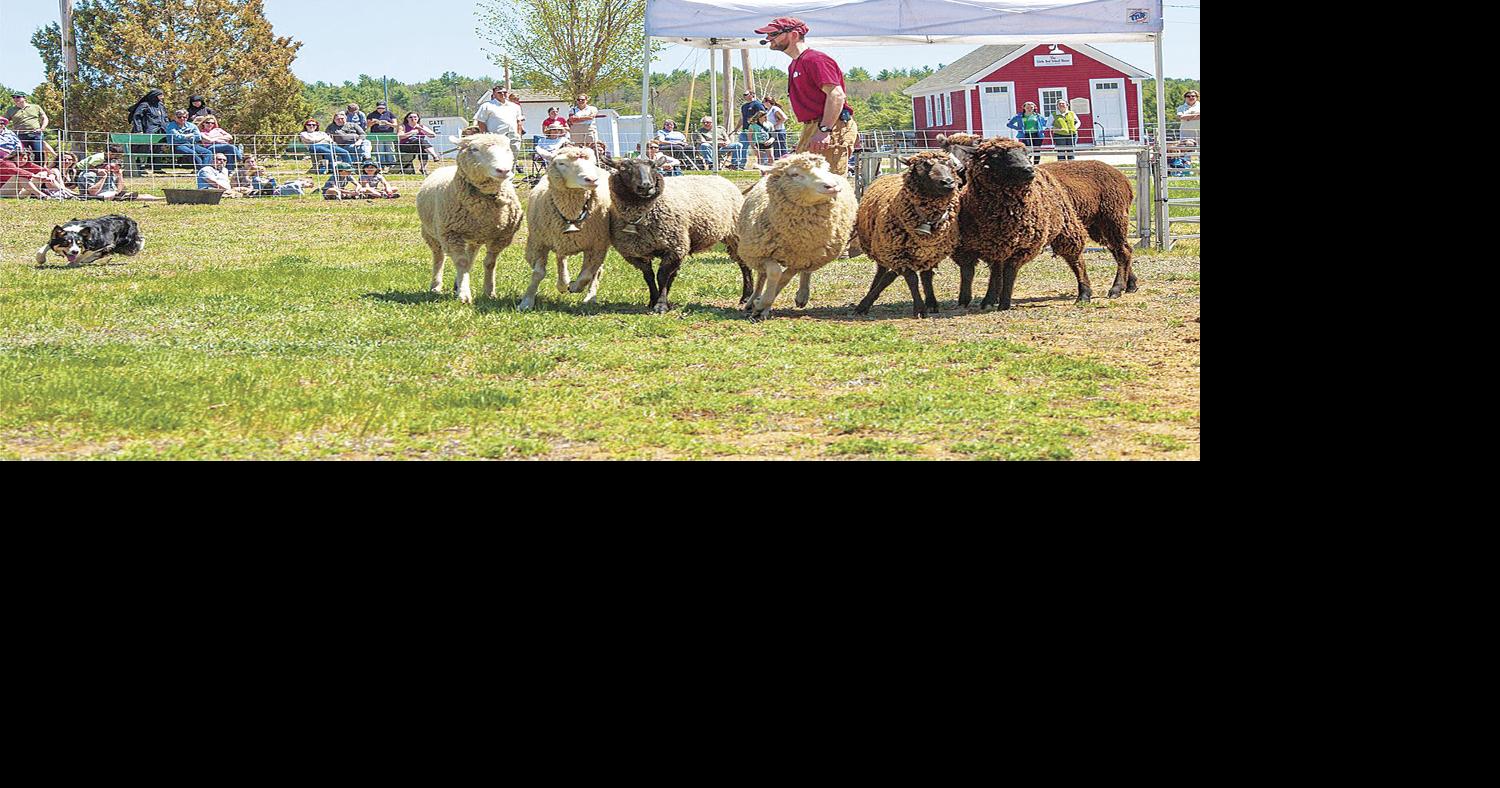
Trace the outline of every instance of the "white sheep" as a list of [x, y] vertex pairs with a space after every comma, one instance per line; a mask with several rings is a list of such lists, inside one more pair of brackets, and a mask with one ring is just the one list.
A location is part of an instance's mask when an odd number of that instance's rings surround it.
[[[613, 245], [623, 258], [643, 273], [650, 296], [648, 307], [659, 313], [672, 309], [669, 293], [682, 261], [690, 255], [707, 250], [719, 243], [725, 243], [731, 257], [735, 258], [735, 226], [744, 199], [739, 187], [725, 178], [713, 175], [665, 178], [655, 163], [645, 158], [619, 160], [610, 179], [610, 234]], [[749, 298], [751, 277], [749, 270], [742, 263], [742, 302]], [[588, 282], [594, 274], [586, 265], [579, 275], [579, 282]], [[653, 261], [658, 256], [662, 261], [653, 278]]]
[[[538, 149], [538, 153], [548, 161], [545, 176], [531, 191], [527, 208], [528, 231], [526, 257], [532, 271], [532, 281], [517, 309], [526, 310], [533, 306], [538, 285], [545, 278], [549, 252], [558, 257], [557, 288], [560, 293], [582, 290], [582, 270], [591, 271], [584, 303], [592, 301], [596, 294], [604, 259], [610, 247], [609, 224], [610, 197], [607, 182], [608, 171], [597, 165], [594, 150], [590, 147], [562, 145], [555, 152]], [[571, 289], [568, 282], [567, 257], [580, 252], [585, 256], [579, 279]]]
[[752, 320], [766, 319], [778, 294], [795, 273], [802, 277], [795, 305], [804, 307], [809, 299], [811, 273], [841, 255], [848, 247], [858, 206], [851, 185], [845, 177], [830, 172], [826, 158], [818, 154], [805, 153], [788, 156], [767, 167], [760, 168], [764, 176], [746, 193], [737, 228], [739, 239], [738, 254], [750, 269], [757, 272], [753, 295], [746, 307]]
[[478, 134], [462, 138], [449, 137], [457, 146], [457, 166], [437, 169], [425, 178], [416, 196], [416, 204], [421, 223], [423, 239], [432, 250], [433, 272], [430, 288], [433, 293], [441, 293], [445, 253], [453, 258], [456, 270], [454, 293], [463, 304], [473, 303], [468, 276], [479, 246], [486, 245], [484, 296], [494, 298], [494, 271], [498, 255], [511, 243], [521, 224], [522, 208], [511, 181], [514, 159], [507, 137], [494, 134]]

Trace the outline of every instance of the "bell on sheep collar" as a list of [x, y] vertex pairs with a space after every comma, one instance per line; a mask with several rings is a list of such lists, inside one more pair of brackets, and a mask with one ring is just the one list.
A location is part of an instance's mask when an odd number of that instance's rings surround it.
[[916, 226], [916, 232], [921, 235], [928, 236], [932, 235], [932, 227], [930, 222], [923, 222]]
[[554, 202], [554, 210], [556, 210], [559, 216], [566, 224], [563, 233], [575, 233], [580, 231], [578, 224], [584, 221], [589, 217], [594, 197], [593, 193], [590, 192], [579, 215], [576, 219], [569, 219]]
[[635, 225], [627, 223], [623, 227], [623, 232], [627, 234], [639, 234], [635, 226]]

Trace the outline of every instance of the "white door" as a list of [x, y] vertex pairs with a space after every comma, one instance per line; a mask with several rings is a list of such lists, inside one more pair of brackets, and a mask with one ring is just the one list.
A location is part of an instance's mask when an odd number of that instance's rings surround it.
[[979, 83], [982, 125], [985, 136], [1002, 136], [1015, 139], [1017, 132], [1006, 127], [1006, 123], [1016, 114], [1015, 93], [1014, 83]]
[[[1100, 127], [1097, 132], [1103, 140], [1128, 138], [1129, 134], [1124, 88], [1126, 80], [1122, 79], [1091, 80], [1092, 124]], [[1082, 134], [1080, 141], [1092, 136], [1092, 134]]]

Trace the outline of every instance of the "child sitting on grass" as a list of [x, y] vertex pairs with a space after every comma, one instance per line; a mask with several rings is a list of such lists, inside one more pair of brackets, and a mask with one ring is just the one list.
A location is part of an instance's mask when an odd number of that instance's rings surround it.
[[361, 197], [370, 198], [399, 198], [399, 193], [392, 188], [380, 172], [380, 166], [373, 160], [364, 162], [360, 165], [361, 173], [358, 183], [358, 192]]
[[329, 178], [322, 187], [324, 198], [330, 200], [337, 200], [358, 199], [362, 197], [359, 185], [353, 176], [353, 165], [346, 162], [336, 162]]

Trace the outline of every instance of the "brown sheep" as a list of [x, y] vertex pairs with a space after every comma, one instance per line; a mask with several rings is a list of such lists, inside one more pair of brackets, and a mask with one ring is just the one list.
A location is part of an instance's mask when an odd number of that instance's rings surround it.
[[1098, 161], [1071, 160], [1041, 164], [1040, 168], [1054, 176], [1067, 192], [1089, 236], [1110, 250], [1117, 264], [1115, 279], [1108, 293], [1109, 298], [1117, 297], [1123, 292], [1136, 292], [1138, 288], [1132, 265], [1133, 257], [1129, 237], [1129, 216], [1133, 201], [1133, 190], [1129, 179], [1115, 167]]
[[[1071, 160], [1051, 162], [1039, 166], [1054, 175], [1067, 191], [1089, 236], [1109, 250], [1117, 263], [1116, 277], [1108, 294], [1112, 299], [1124, 292], [1137, 292], [1137, 284], [1133, 269], [1133, 253], [1129, 241], [1129, 215], [1133, 200], [1133, 190], [1128, 178], [1116, 168], [1097, 161]], [[974, 134], [958, 133], [935, 138], [939, 145], [963, 168], [974, 147], [982, 138]], [[965, 174], [961, 169], [960, 180], [965, 180]]]
[[1017, 140], [996, 138], [984, 140], [973, 148], [968, 166], [970, 175], [960, 197], [959, 244], [953, 256], [961, 271], [959, 306], [967, 307], [971, 299], [971, 286], [976, 262], [982, 258], [990, 267], [990, 280], [981, 308], [997, 305], [1001, 310], [1010, 309], [1015, 278], [1020, 268], [1048, 245], [1072, 267], [1078, 282], [1078, 302], [1091, 300], [1091, 289], [1082, 258], [1087, 232], [1062, 185], [1050, 172], [1030, 163], [1026, 146]]
[[[936, 312], [939, 306], [932, 285], [933, 270], [952, 254], [958, 243], [958, 193], [957, 168], [946, 153], [930, 150], [900, 161], [908, 167], [905, 173], [879, 178], [867, 188], [860, 201], [854, 229], [859, 244], [877, 264], [874, 280], [867, 295], [854, 310], [855, 314], [866, 315], [883, 290], [893, 282], [898, 274], [905, 278], [912, 295], [914, 316], [925, 319], [928, 311]], [[918, 290], [918, 275], [926, 295], [925, 304]]]

